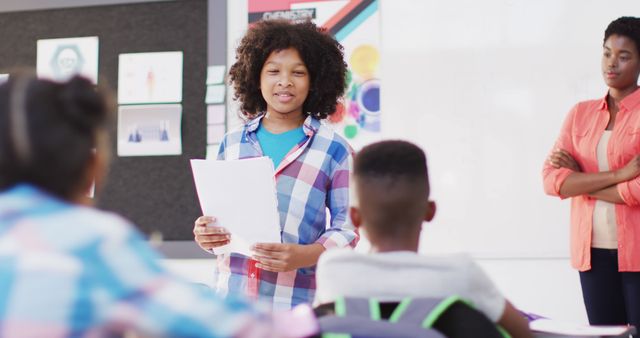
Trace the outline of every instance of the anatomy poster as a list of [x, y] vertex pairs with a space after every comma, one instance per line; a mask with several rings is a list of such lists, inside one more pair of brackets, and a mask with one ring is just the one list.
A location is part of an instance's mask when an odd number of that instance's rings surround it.
[[172, 52], [132, 53], [119, 55], [118, 78], [118, 104], [178, 103], [182, 101], [183, 67], [183, 53], [179, 51]]

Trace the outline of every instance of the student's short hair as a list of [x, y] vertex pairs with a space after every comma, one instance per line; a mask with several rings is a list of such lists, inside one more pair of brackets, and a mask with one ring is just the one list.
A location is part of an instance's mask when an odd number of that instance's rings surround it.
[[369, 232], [374, 231], [379, 235], [390, 236], [402, 235], [413, 229], [406, 228], [420, 223], [424, 219], [430, 188], [429, 184], [427, 163], [425, 153], [417, 146], [409, 142], [396, 140], [388, 140], [368, 145], [356, 154], [354, 164], [354, 176], [356, 184], [359, 207]]
[[634, 17], [620, 17], [609, 24], [605, 31], [603, 43], [605, 43], [611, 35], [618, 35], [626, 37], [630, 39], [635, 43], [636, 50], [640, 55], [640, 18]]
[[251, 26], [236, 50], [236, 62], [230, 67], [229, 80], [235, 90], [234, 99], [241, 102], [241, 113], [244, 118], [252, 118], [256, 117], [265, 111], [267, 106], [260, 90], [260, 76], [264, 63], [272, 52], [292, 48], [296, 49], [309, 72], [310, 80], [310, 90], [303, 106], [303, 112], [319, 119], [324, 119], [335, 112], [338, 100], [345, 92], [347, 67], [343, 57], [343, 47], [325, 30], [316, 26], [310, 21], [296, 23], [285, 20], [278, 19], [260, 21]]
[[7, 82], [0, 86], [0, 192], [22, 183], [28, 183], [44, 190], [62, 199], [71, 199], [78, 190], [85, 177], [85, 171], [96, 147], [96, 137], [98, 128], [106, 128], [109, 110], [105, 96], [98, 92], [92, 83], [87, 79], [77, 76], [63, 83], [37, 79], [31, 75], [21, 74], [12, 74]]

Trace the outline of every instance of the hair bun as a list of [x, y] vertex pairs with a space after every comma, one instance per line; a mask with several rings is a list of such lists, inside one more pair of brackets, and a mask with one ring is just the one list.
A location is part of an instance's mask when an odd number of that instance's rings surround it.
[[91, 81], [81, 76], [75, 76], [66, 82], [62, 83], [60, 97], [62, 104], [62, 108], [61, 112], [68, 118], [68, 120], [80, 128], [86, 130], [91, 130], [105, 122], [107, 115], [107, 111], [105, 98], [97, 91]]

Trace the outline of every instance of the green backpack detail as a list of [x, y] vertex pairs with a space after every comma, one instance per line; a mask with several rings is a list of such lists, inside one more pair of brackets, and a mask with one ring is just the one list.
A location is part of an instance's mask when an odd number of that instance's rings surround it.
[[333, 304], [324, 306], [329, 313], [319, 318], [320, 329], [322, 333], [317, 337], [328, 338], [379, 338], [383, 337], [406, 338], [425, 337], [423, 338], [464, 337], [510, 338], [508, 334], [465, 301], [455, 295], [445, 298], [406, 298], [399, 302], [383, 303], [374, 298], [339, 298]]

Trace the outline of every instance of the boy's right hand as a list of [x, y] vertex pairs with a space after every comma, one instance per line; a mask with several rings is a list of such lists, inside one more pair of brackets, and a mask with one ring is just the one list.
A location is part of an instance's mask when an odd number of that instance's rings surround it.
[[[207, 251], [211, 251], [211, 249], [223, 246], [229, 244], [231, 235], [224, 227], [215, 226], [216, 218], [209, 216], [200, 216], [196, 221], [193, 229], [194, 239], [201, 248]], [[211, 223], [213, 225], [207, 225]]]

